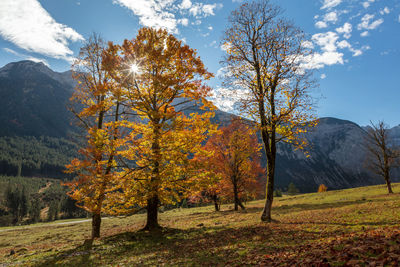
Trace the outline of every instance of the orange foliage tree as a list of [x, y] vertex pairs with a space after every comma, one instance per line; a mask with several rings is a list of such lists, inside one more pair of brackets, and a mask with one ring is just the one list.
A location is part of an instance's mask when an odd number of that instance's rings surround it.
[[224, 42], [227, 52], [224, 61], [226, 69], [226, 85], [233, 89], [233, 98], [237, 98], [242, 113], [256, 122], [262, 138], [267, 164], [267, 172], [266, 199], [261, 221], [271, 221], [271, 210], [273, 199], [277, 143], [282, 141], [292, 144], [298, 148], [302, 148], [306, 145], [306, 141], [303, 137], [308, 127], [316, 124], [312, 107], [314, 102], [309, 92], [313, 85], [312, 74], [303, 63], [305, 59], [309, 58], [310, 52], [304, 45], [305, 37], [301, 31], [289, 23], [279, 17], [280, 9], [272, 4], [267, 0], [261, 0], [253, 2], [245, 3], [232, 13], [229, 19], [229, 25], [224, 36]]
[[[186, 192], [201, 180], [210, 178], [204, 173], [196, 172], [193, 157], [200, 155], [207, 155], [201, 144], [206, 140], [207, 136], [215, 131], [217, 127], [210, 123], [210, 119], [213, 115], [211, 103], [206, 100], [210, 90], [203, 82], [213, 76], [208, 72], [194, 50], [190, 48], [164, 30], [157, 30], [150, 28], [141, 28], [134, 40], [125, 40], [122, 45], [116, 45], [110, 42], [107, 50], [103, 58], [103, 63], [108, 72], [127, 98], [125, 105], [128, 110], [124, 113], [129, 117], [129, 122], [125, 125], [129, 132], [126, 140], [126, 144], [120, 155], [126, 162], [133, 162], [133, 168], [137, 169], [132, 173], [132, 166], [123, 166], [118, 182], [122, 190], [116, 191], [111, 197], [112, 207], [116, 213], [130, 212], [138, 207], [147, 207], [147, 221], [145, 229], [152, 230], [159, 228], [158, 219], [158, 209], [160, 205], [171, 204], [186, 196]], [[199, 114], [189, 109], [195, 105], [204, 110]]]
[[234, 209], [238, 210], [239, 205], [243, 210], [245, 208], [242, 202], [243, 199], [250, 199], [260, 195], [262, 188], [260, 178], [264, 176], [265, 171], [260, 164], [260, 151], [261, 147], [258, 143], [254, 130], [247, 126], [244, 122], [237, 118], [233, 118], [230, 125], [220, 129], [220, 133], [216, 134], [209, 139], [204, 148], [211, 152], [209, 157], [197, 159], [204, 162], [204, 168], [212, 172], [217, 181], [215, 184], [208, 185], [207, 188], [199, 191], [195, 196], [212, 199], [218, 212], [219, 208], [218, 200], [233, 200], [234, 204]]
[[323, 184], [320, 184], [318, 190], [318, 192], [326, 192], [328, 188], [326, 188], [328, 187]]
[[86, 132], [86, 144], [80, 151], [81, 156], [80, 159], [76, 158], [67, 166], [67, 172], [77, 174], [77, 179], [66, 184], [72, 190], [68, 193], [71, 198], [76, 200], [78, 206], [86, 210], [92, 214], [92, 239], [100, 236], [101, 216], [103, 213], [107, 213], [105, 202], [107, 198], [106, 196], [109, 192], [114, 190], [117, 164], [115, 158], [118, 149], [123, 144], [123, 140], [120, 136], [119, 126], [121, 96], [117, 88], [115, 87], [106, 71], [101, 67], [102, 59], [102, 54], [106, 45], [99, 36], [94, 34], [81, 50], [79, 56], [75, 62], [73, 68], [74, 77], [78, 84], [75, 88], [71, 100], [80, 110], [71, 109]]

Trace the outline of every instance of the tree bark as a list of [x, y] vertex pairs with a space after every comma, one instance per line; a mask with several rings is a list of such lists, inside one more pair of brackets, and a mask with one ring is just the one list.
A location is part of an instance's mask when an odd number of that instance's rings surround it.
[[389, 195], [390, 194], [394, 193], [393, 192], [391, 185], [389, 171], [385, 171], [385, 180], [387, 187]]
[[388, 189], [388, 193], [391, 194], [393, 193], [393, 190], [392, 189], [390, 180], [386, 180], [387, 187]]
[[215, 211], [220, 211], [220, 206], [218, 202], [218, 198], [217, 195], [213, 195], [213, 199], [215, 208]]
[[92, 216], [92, 239], [97, 238], [101, 237], [100, 236], [101, 217], [101, 214], [95, 213], [93, 213]]
[[144, 230], [148, 230], [150, 231], [155, 230], [160, 228], [160, 226], [158, 223], [158, 204], [159, 200], [157, 195], [156, 195], [147, 200], [147, 221]]
[[160, 131], [159, 120], [155, 120], [153, 127], [153, 141], [152, 145], [153, 161], [154, 167], [151, 179], [151, 190], [154, 195], [147, 200], [147, 222], [144, 230], [152, 231], [160, 228], [160, 225], [158, 223], [158, 209], [159, 199], [157, 194], [158, 186], [159, 179], [160, 179], [159, 175], [160, 144]]
[[[275, 168], [276, 150], [276, 144], [274, 140], [270, 140], [270, 141], [266, 143], [269, 144], [269, 148], [266, 153], [267, 159], [267, 175], [266, 194], [266, 198], [264, 208], [262, 213], [261, 220], [267, 222], [271, 222], [272, 219], [271, 214], [272, 205], [273, 201], [274, 181]], [[264, 143], [266, 146], [265, 142]]]
[[238, 190], [237, 185], [238, 184], [234, 183], [234, 210], [237, 211], [238, 211], [238, 207], [240, 206], [243, 211], [245, 208], [241, 201], [240, 200], [238, 194]]

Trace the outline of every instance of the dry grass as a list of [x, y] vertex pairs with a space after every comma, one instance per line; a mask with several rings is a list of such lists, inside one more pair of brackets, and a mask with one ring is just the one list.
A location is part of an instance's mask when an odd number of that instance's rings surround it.
[[[384, 186], [373, 186], [360, 188], [275, 198], [273, 214], [275, 221], [269, 224], [261, 223], [259, 219], [263, 201], [248, 202], [246, 211], [234, 212], [232, 204], [223, 206], [221, 212], [214, 212], [212, 206], [168, 211], [160, 214], [160, 223], [165, 229], [161, 232], [155, 234], [139, 231], [144, 225], [145, 216], [141, 214], [123, 218], [109, 218], [102, 221], [102, 238], [95, 241], [91, 247], [83, 244], [90, 235], [90, 222], [65, 224], [45, 223], [27, 227], [0, 228], [0, 260], [4, 265], [45, 266], [128, 266], [161, 265], [173, 266], [259, 265], [288, 264], [293, 261], [306, 263], [316, 255], [328, 255], [345, 250], [345, 243], [334, 243], [338, 240], [355, 240], [366, 233], [377, 233], [383, 229], [394, 236], [400, 228], [400, 194], [387, 195]], [[356, 257], [352, 258], [327, 258], [323, 261], [333, 265], [342, 265]], [[394, 192], [400, 192], [400, 184], [393, 184]], [[362, 252], [369, 257], [379, 257], [375, 254]], [[357, 256], [361, 262], [365, 256]], [[314, 255], [308, 255], [310, 248]], [[16, 254], [10, 255], [11, 250]]]

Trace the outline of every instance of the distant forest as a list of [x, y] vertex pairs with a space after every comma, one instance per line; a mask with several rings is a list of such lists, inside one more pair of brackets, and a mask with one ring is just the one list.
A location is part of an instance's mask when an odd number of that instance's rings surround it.
[[67, 163], [74, 157], [76, 157], [78, 146], [74, 143], [63, 138], [45, 137], [32, 137], [28, 136], [22, 137], [15, 136], [13, 137], [0, 137], [0, 175], [38, 177], [65, 178], [69, 178], [69, 176], [63, 172]]

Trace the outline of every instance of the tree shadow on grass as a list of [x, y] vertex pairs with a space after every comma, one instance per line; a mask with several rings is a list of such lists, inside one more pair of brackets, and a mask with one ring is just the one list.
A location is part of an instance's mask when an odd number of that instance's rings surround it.
[[35, 266], [58, 266], [62, 265], [73, 266], [90, 266], [102, 264], [115, 264], [123, 260], [129, 261], [129, 266], [160, 265], [164, 263], [168, 265], [205, 265], [210, 266], [246, 263], [247, 254], [260, 254], [271, 253], [306, 242], [311, 242], [320, 238], [322, 233], [301, 230], [289, 227], [281, 227], [277, 224], [269, 225], [264, 223], [252, 226], [229, 228], [223, 226], [195, 228], [185, 230], [166, 228], [159, 232], [153, 233], [142, 231], [121, 233], [101, 239], [100, 244], [94, 245], [91, 250], [86, 250], [81, 247], [60, 254], [53, 258], [47, 259], [42, 263]]
[[85, 240], [83, 245], [81, 245], [73, 249], [67, 250], [68, 251], [63, 251], [54, 256], [50, 256], [43, 261], [32, 265], [34, 266], [40, 267], [57, 266], [74, 266], [78, 267], [82, 266], [94, 266], [91, 256], [92, 240]]

